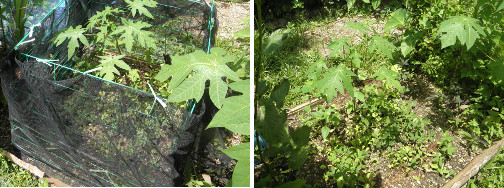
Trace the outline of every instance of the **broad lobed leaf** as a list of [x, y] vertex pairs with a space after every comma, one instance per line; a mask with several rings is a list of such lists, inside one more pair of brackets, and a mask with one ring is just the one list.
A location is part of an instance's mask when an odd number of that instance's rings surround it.
[[[94, 27], [102, 25], [107, 25], [104, 23], [108, 23], [109, 21], [108, 17], [112, 15], [114, 14], [112, 13], [119, 13], [123, 12], [123, 11], [117, 8], [112, 9], [111, 7], [107, 6], [106, 6], [104, 10], [98, 12], [90, 18], [86, 27], [87, 30], [91, 29]], [[106, 31], [105, 29], [105, 33], [107, 33]]]
[[232, 180], [232, 185], [230, 186], [237, 187], [249, 187], [250, 185], [250, 144], [248, 143], [242, 143], [242, 144], [235, 146], [232, 147], [228, 149], [222, 150], [225, 154], [232, 158], [236, 159], [238, 162], [235, 167], [233, 171]]
[[337, 97], [338, 92], [343, 94], [345, 89], [347, 90], [352, 98], [354, 97], [353, 93], [354, 89], [353, 90], [352, 80], [351, 76], [356, 76], [352, 71], [348, 69], [342, 64], [341, 64], [336, 67], [330, 68], [327, 72], [323, 74], [323, 79], [320, 80], [317, 85], [317, 90], [322, 91], [325, 95], [328, 101], [331, 101], [333, 97]]
[[[236, 60], [236, 56], [228, 55], [222, 48], [212, 48], [211, 54], [207, 54], [200, 50], [194, 52], [183, 56], [174, 56], [172, 59], [172, 65], [162, 65], [161, 70], [155, 78], [156, 79], [163, 82], [172, 76], [168, 90], [176, 89], [172, 92], [177, 93], [183, 90], [189, 90], [190, 95], [181, 95], [171, 96], [168, 98], [168, 102], [179, 102], [194, 98], [199, 100], [203, 94], [204, 88], [204, 83], [208, 80], [210, 80], [210, 97], [215, 105], [219, 108], [221, 108], [228, 88], [226, 83], [221, 78], [226, 77], [231, 80], [238, 81], [240, 80], [237, 74], [228, 67], [226, 63]], [[192, 77], [186, 79], [187, 76], [193, 72]], [[192, 87], [186, 83], [190, 79]], [[195, 83], [195, 81], [201, 82], [203, 83]], [[178, 88], [183, 86], [183, 88]]]
[[333, 50], [330, 55], [331, 56], [333, 57], [336, 56], [343, 54], [348, 51], [350, 50], [349, 41], [349, 37], [341, 37], [343, 38], [335, 39], [331, 40], [329, 46], [328, 44], [327, 49], [331, 49]]
[[397, 50], [397, 48], [394, 44], [383, 38], [378, 36], [373, 36], [370, 45], [370, 50], [373, 51], [376, 49], [376, 50], [380, 52], [384, 55], [391, 59], [393, 59], [393, 57], [392, 53]]
[[371, 32], [373, 31], [363, 25], [362, 23], [356, 22], [346, 22], [346, 27], [344, 28], [348, 28], [353, 29], [360, 31], [360, 32], [365, 35], [369, 33], [367, 32]]
[[145, 15], [150, 18], [153, 19], [153, 17], [151, 13], [144, 7], [156, 7], [156, 6], [158, 3], [156, 1], [152, 0], [135, 0], [131, 1], [129, 0], [125, 0], [126, 3], [128, 3], [128, 7], [131, 8], [132, 15], [135, 16], [137, 11], [138, 11], [139, 14], [141, 14]]
[[249, 97], [250, 89], [250, 80], [249, 79], [231, 83], [230, 86], [232, 89], [243, 93], [243, 95], [229, 97], [225, 99], [223, 103], [223, 107], [217, 112], [210, 123], [207, 128], [216, 127], [223, 127], [233, 132], [244, 135], [250, 135], [250, 95]]
[[461, 42], [462, 45], [466, 45], [468, 50], [475, 44], [476, 39], [480, 38], [480, 35], [486, 36], [486, 35], [483, 29], [479, 24], [477, 19], [468, 16], [463, 15], [459, 16], [454, 16], [442, 22], [436, 35], [441, 35], [440, 39], [441, 39], [442, 48], [454, 45], [457, 39]]
[[114, 78], [114, 74], [118, 75], [120, 74], [118, 70], [114, 67], [116, 66], [123, 69], [127, 70], [131, 70], [131, 69], [125, 62], [121, 60], [125, 55], [121, 55], [115, 56], [116, 55], [112, 55], [108, 56], [99, 56], [101, 65], [103, 68], [99, 70], [98, 75], [102, 76], [104, 79], [112, 81]]
[[404, 88], [400, 83], [398, 80], [399, 76], [398, 73], [383, 66], [379, 68], [371, 77], [372, 78], [376, 77], [377, 80], [379, 80], [383, 81], [386, 86], [390, 88], [395, 88], [399, 90], [399, 91], [403, 91], [405, 89]]
[[80, 25], [75, 27], [72, 26], [68, 27], [68, 28], [57, 36], [55, 42], [57, 46], [61, 45], [66, 39], [70, 39], [68, 43], [68, 59], [69, 59], [74, 55], [75, 51], [80, 45], [79, 46], [79, 41], [83, 43], [84, 45], [89, 46], [89, 42], [83, 34], [87, 30]]
[[125, 44], [127, 51], [131, 52], [133, 45], [137, 43], [142, 46], [151, 48], [155, 49], [158, 47], [155, 45], [156, 39], [153, 38], [154, 34], [153, 32], [142, 29], [147, 28], [153, 26], [147, 23], [139, 21], [135, 22], [135, 21], [122, 18], [123, 25], [119, 25], [110, 35], [118, 35], [119, 39], [119, 44]]

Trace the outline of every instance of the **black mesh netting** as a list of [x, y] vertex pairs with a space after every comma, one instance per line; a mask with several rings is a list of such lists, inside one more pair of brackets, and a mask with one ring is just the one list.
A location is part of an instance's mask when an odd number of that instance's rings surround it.
[[[107, 18], [119, 25], [125, 20], [132, 20], [135, 22], [142, 22], [152, 25], [145, 30], [152, 31], [155, 35], [157, 49], [156, 50], [143, 48], [134, 44], [132, 51], [129, 55], [143, 57], [149, 54], [155, 63], [164, 63], [167, 55], [181, 55], [199, 49], [208, 52], [211, 45], [215, 44], [215, 37], [218, 29], [217, 10], [214, 3], [210, 3], [203, 0], [199, 1], [189, 0], [156, 0], [158, 4], [153, 8], [146, 7], [153, 17], [152, 19], [138, 12], [133, 17], [127, 3], [123, 0], [49, 0], [54, 1], [56, 8], [48, 10], [48, 14], [44, 14], [40, 12], [35, 12], [46, 16], [37, 15], [42, 19], [38, 22], [31, 23], [33, 30], [30, 37], [28, 34], [16, 47], [22, 49], [24, 57], [29, 57], [43, 59], [58, 60], [58, 64], [73, 66], [73, 58], [67, 58], [67, 47], [68, 41], [58, 46], [54, 42], [54, 38], [64, 29], [81, 25], [83, 27], [87, 26], [89, 19], [99, 11], [116, 8], [123, 11], [122, 13], [115, 13]], [[79, 48], [75, 56], [81, 58], [94, 55], [93, 52], [100, 51], [110, 51], [114, 52], [125, 51], [124, 46], [117, 50], [115, 45], [93, 43], [87, 48]], [[85, 34], [90, 42], [94, 34], [98, 33], [99, 29], [92, 29]]]
[[[75, 63], [72, 59], [92, 54], [93, 47], [100, 48], [99, 43], [87, 48], [80, 48], [73, 58], [67, 58], [66, 45], [55, 46], [51, 40], [57, 36], [57, 32], [70, 26], [85, 24], [89, 17], [108, 6], [126, 8], [125, 3], [121, 0], [61, 0], [56, 8], [44, 17], [40, 26], [34, 27], [33, 36], [27, 37], [23, 41], [36, 40], [18, 45], [18, 51], [11, 52], [7, 61], [1, 63], [1, 73], [2, 91], [8, 103], [12, 134], [12, 142], [21, 152], [23, 160], [35, 165], [47, 174], [73, 186], [179, 186], [188, 157], [204, 156], [203, 158], [220, 158], [225, 167], [230, 167], [231, 159], [218, 152], [207, 144], [217, 135], [222, 142], [222, 131], [211, 130], [207, 135], [202, 133], [216, 111], [207, 94], [196, 104], [189, 102], [184, 108], [178, 105], [170, 104], [165, 108], [156, 102], [152, 94], [86, 74], [72, 67]], [[154, 25], [150, 28], [160, 39], [157, 52], [153, 52], [154, 62], [161, 63], [166, 60], [165, 54], [178, 55], [197, 50], [208, 49], [212, 43], [217, 27], [216, 10], [211, 3], [192, 1], [158, 0], [159, 6], [150, 10], [157, 19], [136, 18]], [[140, 47], [133, 47], [141, 56], [146, 54]], [[49, 62], [40, 59], [57, 60]]]

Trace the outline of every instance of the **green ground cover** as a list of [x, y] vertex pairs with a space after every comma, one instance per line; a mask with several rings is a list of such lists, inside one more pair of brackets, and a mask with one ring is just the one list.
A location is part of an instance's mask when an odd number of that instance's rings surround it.
[[[441, 186], [453, 177], [479, 152], [504, 136], [502, 129], [504, 116], [502, 94], [504, 90], [502, 74], [504, 66], [502, 39], [504, 5], [502, 1], [479, 0], [474, 2], [458, 1], [345, 1], [341, 2], [325, 1], [315, 6], [305, 1], [296, 1], [291, 4], [284, 2], [284, 9], [271, 9], [267, 7], [283, 6], [279, 3], [255, 1], [262, 9], [256, 9], [256, 50], [255, 54], [256, 88], [256, 128], [260, 136], [269, 143], [265, 148], [255, 147], [256, 158], [262, 163], [256, 167], [255, 183], [260, 186], [271, 186], [301, 184], [308, 186], [369, 187], [385, 187], [399, 184], [409, 186]], [[307, 106], [298, 112], [286, 114], [286, 110], [314, 98], [324, 98], [327, 102], [321, 105]], [[499, 178], [498, 172], [485, 170], [487, 179]], [[351, 20], [338, 25], [339, 20]], [[338, 30], [326, 26], [346, 28]], [[332, 32], [323, 33], [324, 29]]]

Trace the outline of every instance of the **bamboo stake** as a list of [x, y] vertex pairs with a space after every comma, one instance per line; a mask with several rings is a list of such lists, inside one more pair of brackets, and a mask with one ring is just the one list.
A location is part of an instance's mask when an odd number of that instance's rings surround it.
[[5, 150], [2, 151], [3, 155], [4, 155], [16, 164], [26, 170], [27, 170], [33, 174], [41, 179], [42, 182], [45, 179], [47, 179], [47, 182], [53, 187], [70, 187], [70, 186], [56, 179], [48, 177], [44, 177], [44, 172], [37, 168], [37, 167], [25, 162], [18, 158], [16, 156]]
[[467, 183], [467, 182], [470, 178], [478, 173], [480, 169], [494, 157], [500, 151], [504, 144], [504, 139], [500, 140], [496, 144], [489, 148], [485, 150], [479, 155], [474, 158], [468, 165], [451, 180], [446, 184], [442, 187], [445, 188], [459, 188]]
[[299, 111], [299, 110], [304, 108], [306, 106], [311, 106], [315, 104], [322, 103], [326, 100], [322, 98], [316, 98], [316, 99], [308, 101], [299, 105], [288, 110], [287, 113], [289, 115], [293, 114], [295, 112]]

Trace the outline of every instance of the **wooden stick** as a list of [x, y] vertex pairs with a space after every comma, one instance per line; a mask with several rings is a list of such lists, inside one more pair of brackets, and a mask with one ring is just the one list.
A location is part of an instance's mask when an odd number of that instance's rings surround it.
[[290, 115], [299, 110], [305, 107], [306, 106], [311, 106], [315, 104], [324, 102], [326, 100], [322, 98], [317, 98], [312, 100], [311, 100], [301, 104], [293, 108], [288, 110], [287, 113], [289, 115]]
[[18, 158], [16, 156], [5, 150], [2, 151], [3, 155], [4, 155], [16, 164], [26, 170], [27, 170], [36, 176], [40, 178], [41, 182], [42, 181], [45, 179], [47, 179], [47, 181], [51, 186], [56, 187], [70, 187], [70, 186], [56, 179], [43, 176], [45, 175], [44, 172], [39, 169], [35, 166], [25, 162]]
[[500, 140], [496, 144], [489, 148], [485, 150], [479, 155], [474, 158], [468, 165], [451, 180], [446, 184], [442, 187], [445, 188], [459, 188], [467, 183], [467, 182], [470, 178], [478, 173], [480, 169], [494, 157], [500, 151], [504, 144], [504, 139]]

